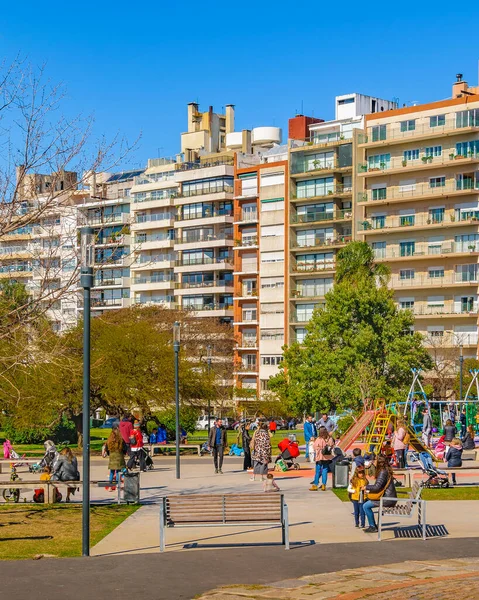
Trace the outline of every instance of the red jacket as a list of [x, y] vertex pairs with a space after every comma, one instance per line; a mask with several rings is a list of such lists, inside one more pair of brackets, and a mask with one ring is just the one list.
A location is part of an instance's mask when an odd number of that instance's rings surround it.
[[269, 427], [270, 431], [276, 431], [277, 429], [277, 425], [275, 421], [271, 421], [269, 424]]
[[129, 437], [130, 439], [131, 431], [133, 430], [133, 426], [130, 420], [122, 420], [119, 425], [119, 427], [120, 433], [123, 439], [126, 444], [130, 443]]
[[140, 430], [137, 428], [138, 429], [133, 429], [133, 430], [130, 434], [130, 438], [135, 437], [136, 439], [136, 443], [131, 443], [131, 447], [132, 449], [136, 448], [140, 448], [144, 446], [143, 440], [143, 436]]

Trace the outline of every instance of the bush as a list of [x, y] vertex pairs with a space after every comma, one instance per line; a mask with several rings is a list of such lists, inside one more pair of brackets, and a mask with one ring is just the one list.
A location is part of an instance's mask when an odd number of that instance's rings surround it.
[[46, 439], [50, 439], [57, 443], [67, 441], [71, 443], [76, 441], [76, 437], [75, 424], [64, 415], [63, 415], [59, 423], [52, 428], [40, 427], [17, 428], [13, 418], [9, 418], [5, 419], [3, 428], [6, 438], [10, 440], [13, 444], [36, 444], [43, 443]]
[[343, 436], [343, 435], [355, 421], [352, 414], [348, 414], [338, 419], [337, 424], [336, 435], [339, 437]]
[[[190, 406], [180, 407], [180, 425], [188, 433], [193, 433], [196, 429], [196, 423], [201, 411], [194, 407]], [[175, 408], [172, 407], [154, 414], [154, 416], [158, 421], [158, 423], [164, 424], [168, 433], [168, 439], [175, 440], [176, 423]], [[157, 424], [149, 421], [147, 426], [149, 434], [154, 427], [157, 427]]]

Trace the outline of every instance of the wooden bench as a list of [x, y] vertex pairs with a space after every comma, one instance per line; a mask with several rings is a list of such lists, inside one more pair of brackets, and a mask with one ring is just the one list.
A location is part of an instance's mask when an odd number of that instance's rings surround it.
[[[381, 497], [378, 509], [378, 540], [381, 541], [381, 534], [384, 516], [390, 516], [406, 518], [413, 518], [414, 508], [417, 507], [417, 514], [418, 524], [422, 530], [422, 539], [426, 541], [426, 503], [421, 498], [423, 487], [417, 482], [415, 482], [407, 498], [396, 498]], [[388, 500], [396, 500], [394, 507], [386, 507], [382, 504]]]
[[[154, 443], [156, 444], [150, 444], [150, 450], [152, 457], [161, 453], [155, 451], [157, 450], [164, 449], [172, 449], [176, 451], [176, 444], [166, 443], [168, 444], [160, 444]], [[201, 444], [180, 444], [179, 448], [180, 450], [185, 449], [196, 449], [198, 456], [201, 456]]]
[[164, 497], [160, 505], [160, 551], [163, 552], [165, 548], [165, 533], [167, 527], [239, 526], [281, 525], [282, 530], [282, 543], [289, 551], [289, 529], [288, 508], [284, 501], [283, 495], [275, 493], [264, 493], [260, 494], [194, 494], [171, 496]]

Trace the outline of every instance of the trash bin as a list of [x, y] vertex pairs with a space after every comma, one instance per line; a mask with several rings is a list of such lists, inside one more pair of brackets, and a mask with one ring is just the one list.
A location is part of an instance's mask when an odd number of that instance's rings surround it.
[[124, 502], [129, 503], [139, 503], [140, 497], [140, 473], [125, 473], [124, 476], [124, 485], [123, 498]]
[[347, 488], [349, 481], [349, 461], [339, 461], [335, 463], [333, 473], [333, 488]]

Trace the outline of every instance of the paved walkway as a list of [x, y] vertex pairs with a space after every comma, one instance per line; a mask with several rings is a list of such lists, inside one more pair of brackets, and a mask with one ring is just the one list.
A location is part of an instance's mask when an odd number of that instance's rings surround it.
[[261, 599], [278, 600], [358, 600], [362, 598], [373, 598], [377, 600], [403, 600], [407, 598], [417, 600], [449, 600], [454, 597], [464, 600], [476, 600], [479, 596], [479, 558], [462, 559], [414, 561], [338, 571], [283, 580], [266, 585], [237, 585], [218, 588], [200, 596], [200, 600], [257, 600]]

